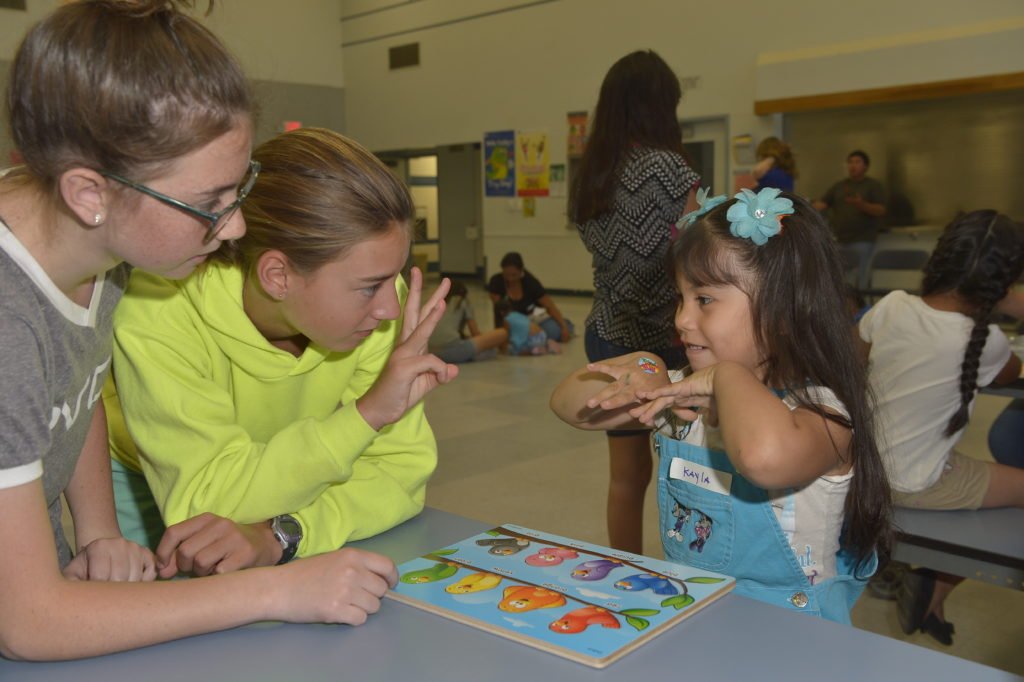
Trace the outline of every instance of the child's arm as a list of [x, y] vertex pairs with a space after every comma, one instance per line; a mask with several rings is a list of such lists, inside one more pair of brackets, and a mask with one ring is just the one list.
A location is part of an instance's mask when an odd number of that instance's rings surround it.
[[1024, 290], [1018, 289], [1011, 289], [1004, 298], [999, 301], [995, 307], [997, 312], [1013, 317], [1018, 320], [1024, 320]]
[[0, 570], [0, 654], [13, 659], [48, 660], [76, 658], [98, 655], [266, 620], [298, 622], [334, 622], [359, 624], [379, 609], [381, 596], [398, 581], [394, 564], [386, 557], [350, 548], [272, 568], [258, 568], [214, 577], [151, 583], [79, 582], [61, 577], [40, 478], [21, 484], [0, 490]]
[[1021, 377], [1022, 361], [1016, 354], [1012, 353], [1007, 362], [993, 380], [991, 385], [998, 386], [1004, 385], [1012, 383]]
[[557, 416], [570, 425], [586, 430], [604, 430], [630, 428], [642, 429], [651, 427], [638, 421], [628, 413], [639, 402], [637, 391], [649, 391], [666, 384], [668, 379], [664, 361], [656, 355], [644, 352], [637, 352], [598, 363], [592, 363], [576, 371], [560, 383], [551, 396], [550, 406]]
[[73, 475], [64, 493], [73, 519], [78, 550], [75, 557], [64, 571], [66, 576], [84, 580], [102, 580], [127, 581], [152, 580], [156, 577], [155, 562], [152, 552], [122, 537], [114, 508], [110, 461], [105, 414], [102, 401], [97, 401], [87, 436]]
[[752, 175], [755, 179], [759, 180], [775, 165], [775, 161], [774, 157], [769, 156], [759, 160], [752, 170]]
[[474, 337], [481, 336], [482, 333], [479, 327], [474, 318], [467, 318], [466, 323], [471, 338]]
[[569, 340], [570, 335], [568, 326], [562, 313], [549, 294], [545, 294], [537, 302], [546, 309], [548, 314], [558, 323], [561, 329], [561, 341], [565, 342]]
[[745, 367], [733, 362], [723, 362], [699, 371], [677, 383], [638, 396], [651, 401], [631, 413], [645, 424], [652, 424], [656, 413], [668, 407], [684, 419], [691, 420], [697, 416], [690, 406], [704, 406], [712, 397], [726, 451], [733, 464], [744, 477], [763, 488], [776, 489], [803, 485], [823, 475], [847, 472], [850, 462], [846, 459], [851, 436], [851, 431], [804, 408], [792, 410]]

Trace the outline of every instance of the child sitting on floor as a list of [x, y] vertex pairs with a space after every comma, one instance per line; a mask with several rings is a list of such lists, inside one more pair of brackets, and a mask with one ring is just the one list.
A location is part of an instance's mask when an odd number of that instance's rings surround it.
[[496, 312], [502, 319], [502, 324], [508, 335], [508, 341], [507, 350], [509, 355], [544, 355], [548, 353], [561, 353], [561, 344], [554, 340], [549, 338], [546, 332], [526, 315], [512, 310], [506, 302], [499, 302], [495, 307]]

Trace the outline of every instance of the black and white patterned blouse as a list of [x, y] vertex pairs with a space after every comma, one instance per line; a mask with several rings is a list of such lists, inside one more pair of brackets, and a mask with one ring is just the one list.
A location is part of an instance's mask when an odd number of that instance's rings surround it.
[[672, 227], [683, 214], [689, 192], [700, 184], [700, 176], [689, 167], [681, 156], [673, 152], [638, 147], [634, 149], [621, 174], [610, 211], [577, 227], [586, 247], [593, 257], [595, 297], [592, 310], [585, 325], [606, 341], [630, 348], [656, 350], [670, 348], [674, 339], [673, 320], [677, 298], [676, 290], [667, 273], [665, 263]]

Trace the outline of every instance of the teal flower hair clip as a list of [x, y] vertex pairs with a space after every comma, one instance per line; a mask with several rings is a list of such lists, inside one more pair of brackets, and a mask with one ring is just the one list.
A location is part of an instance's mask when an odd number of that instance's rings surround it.
[[734, 236], [751, 239], [758, 246], [765, 244], [769, 238], [778, 234], [782, 229], [781, 217], [794, 214], [793, 203], [790, 199], [777, 197], [782, 192], [777, 188], [765, 188], [756, 194], [747, 188], [735, 195], [736, 203], [729, 207], [726, 217], [730, 224], [730, 231]]
[[720, 195], [709, 197], [710, 187], [697, 189], [696, 199], [699, 208], [684, 215], [676, 224], [677, 228], [681, 230], [687, 228], [700, 217], [719, 205], [727, 201], [728, 197], [725, 195]]

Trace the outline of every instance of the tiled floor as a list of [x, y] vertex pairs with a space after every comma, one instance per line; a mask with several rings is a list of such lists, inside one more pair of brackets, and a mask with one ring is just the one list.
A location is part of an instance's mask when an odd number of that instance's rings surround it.
[[[581, 338], [568, 342], [562, 355], [511, 358], [503, 355], [494, 360], [463, 365], [456, 383], [433, 392], [427, 399], [427, 412], [439, 443], [440, 464], [428, 490], [428, 505], [495, 524], [510, 522], [603, 544], [607, 543], [604, 508], [608, 477], [606, 443], [603, 434], [578, 431], [559, 421], [547, 407], [551, 390], [565, 375], [586, 363]], [[894, 603], [865, 595], [854, 608], [853, 619], [857, 627], [1024, 675], [1024, 593], [967, 580], [947, 600], [946, 615], [957, 627], [954, 646], [946, 648], [922, 634], [904, 636], [897, 622]], [[963, 446], [966, 452], [988, 458], [985, 436], [988, 426], [1007, 400], [981, 395]], [[646, 513], [645, 553], [661, 557], [654, 492], [649, 491]], [[586, 298], [556, 297], [561, 310], [581, 329], [591, 302]], [[470, 286], [471, 301], [486, 328], [490, 303], [479, 286]]]

